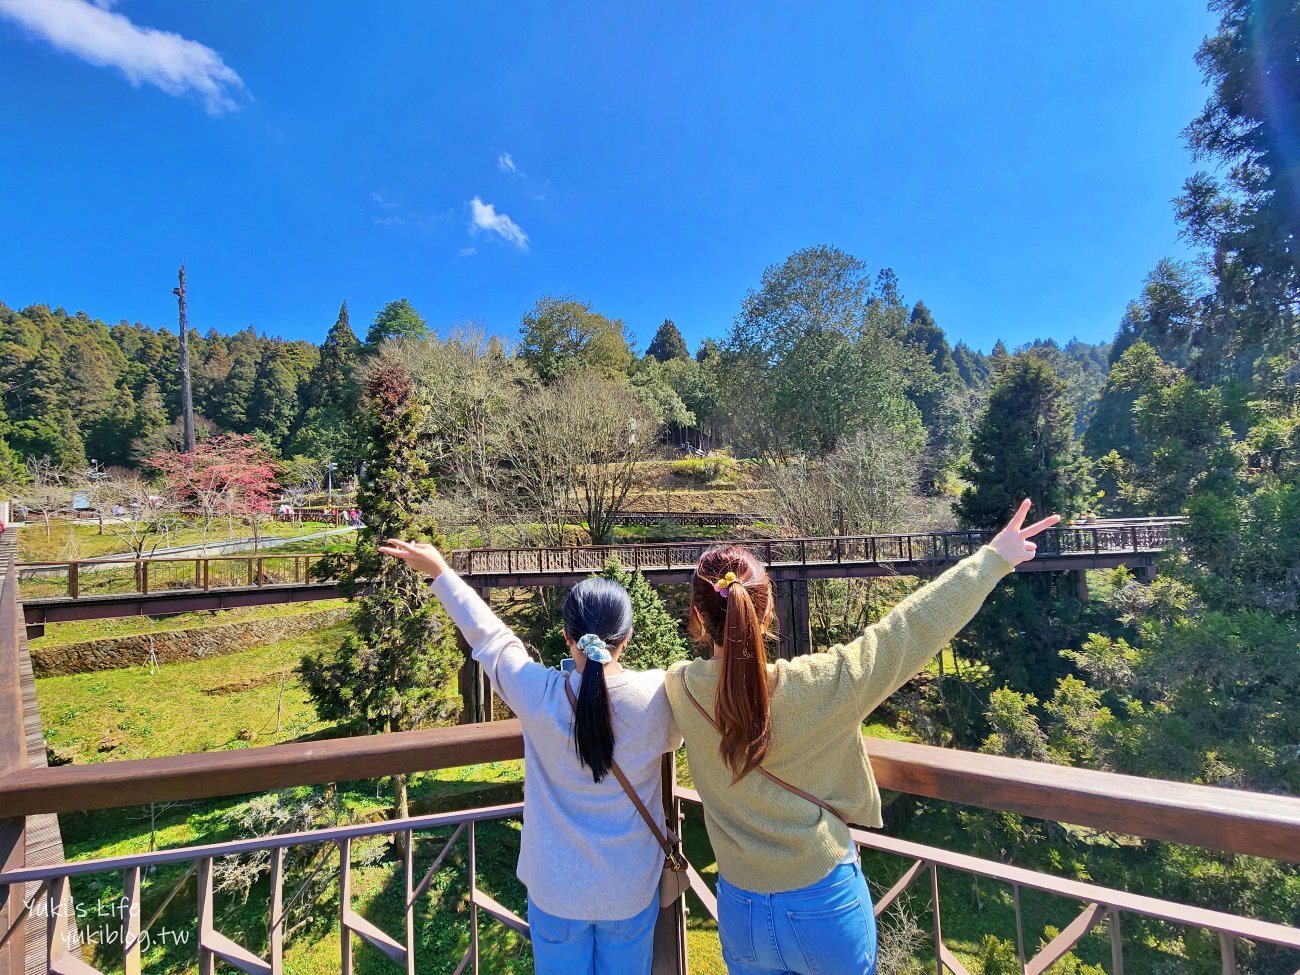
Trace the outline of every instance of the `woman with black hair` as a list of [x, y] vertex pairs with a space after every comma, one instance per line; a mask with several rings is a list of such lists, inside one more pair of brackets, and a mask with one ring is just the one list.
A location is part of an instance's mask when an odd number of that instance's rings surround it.
[[615, 581], [592, 577], [570, 590], [562, 609], [564, 636], [575, 664], [573, 673], [547, 668], [531, 659], [520, 640], [449, 566], [434, 545], [390, 539], [378, 550], [433, 578], [432, 589], [471, 647], [472, 656], [486, 669], [494, 688], [523, 724], [526, 769], [523, 831], [517, 874], [528, 889], [528, 913], [537, 975], [649, 973], [665, 850], [618, 780], [621, 773], [645, 810], [662, 810], [660, 758], [681, 745], [664, 689], [664, 671], [627, 671], [618, 662], [633, 633], [632, 605], [625, 589]]

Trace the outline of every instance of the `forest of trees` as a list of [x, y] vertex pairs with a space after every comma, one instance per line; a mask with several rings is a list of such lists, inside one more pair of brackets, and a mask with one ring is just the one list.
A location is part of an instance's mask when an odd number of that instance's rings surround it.
[[[832, 451], [842, 431], [885, 421], [924, 439], [931, 490], [938, 492], [954, 472], [998, 364], [1010, 354], [1000, 341], [988, 355], [959, 342], [953, 349], [923, 301], [905, 307], [891, 272], [883, 270], [872, 283], [862, 262], [832, 247], [813, 247], [769, 270], [729, 334], [702, 341], [693, 356], [675, 323], [666, 319], [640, 357], [624, 324], [572, 296], [544, 297], [524, 316], [513, 348], [466, 327], [452, 327], [441, 340], [405, 298], [381, 308], [359, 341], [345, 303], [320, 345], [271, 337], [249, 328], [230, 334], [190, 331], [190, 347], [198, 438], [224, 433], [253, 435], [275, 456], [335, 463], [354, 474], [361, 460], [355, 406], [363, 371], [383, 347], [481, 345], [470, 357], [501, 360], [509, 386], [548, 386], [568, 375], [591, 373], [624, 387], [652, 416], [683, 439], [698, 430], [739, 452], [785, 457], [793, 444], [817, 457]], [[16, 311], [0, 302], [0, 476], [8, 483], [22, 482], [26, 463], [45, 458], [63, 470], [147, 467], [150, 456], [181, 446], [179, 344], [175, 330], [121, 322], [114, 325], [39, 304]], [[1077, 416], [1086, 417], [1106, 378], [1108, 346], [1048, 340], [1025, 347], [1048, 360], [1066, 385]], [[835, 321], [819, 322], [806, 317], [783, 290], [807, 285], [835, 296]], [[745, 385], [751, 363], [773, 353], [780, 367], [751, 392]], [[826, 402], [812, 391], [825, 388], [833, 398]], [[409, 354], [416, 360], [429, 360], [428, 351]]]

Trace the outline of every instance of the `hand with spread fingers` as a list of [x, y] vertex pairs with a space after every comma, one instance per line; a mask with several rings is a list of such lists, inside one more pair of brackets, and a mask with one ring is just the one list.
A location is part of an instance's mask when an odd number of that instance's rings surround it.
[[1060, 516], [1055, 514], [1050, 515], [1026, 527], [1022, 527], [1031, 506], [1030, 500], [1025, 498], [1006, 526], [988, 543], [1013, 565], [1017, 566], [1032, 559], [1036, 552], [1036, 544], [1030, 539], [1060, 521]]
[[421, 542], [409, 542], [391, 537], [376, 549], [382, 554], [401, 559], [412, 569], [435, 579], [448, 568], [446, 560], [438, 549], [432, 544]]

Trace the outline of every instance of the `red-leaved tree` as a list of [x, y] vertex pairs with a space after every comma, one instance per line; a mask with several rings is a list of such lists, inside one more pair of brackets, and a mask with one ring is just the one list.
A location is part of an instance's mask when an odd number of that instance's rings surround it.
[[230, 524], [232, 537], [234, 520], [247, 521], [253, 527], [255, 547], [260, 543], [260, 524], [271, 512], [273, 495], [277, 488], [278, 468], [265, 446], [253, 436], [228, 434], [211, 437], [198, 443], [194, 452], [164, 451], [151, 458], [150, 464], [161, 472], [172, 494], [183, 504], [195, 510], [203, 521], [203, 534], [205, 545], [210, 524], [224, 516]]

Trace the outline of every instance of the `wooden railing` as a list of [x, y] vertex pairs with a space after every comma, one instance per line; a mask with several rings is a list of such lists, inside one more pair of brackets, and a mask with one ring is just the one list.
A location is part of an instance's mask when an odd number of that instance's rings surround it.
[[[159, 593], [165, 591], [207, 591], [225, 588], [255, 588], [316, 582], [310, 571], [326, 554], [317, 553], [158, 557], [154, 558], [104, 557], [76, 560], [19, 563], [17, 568], [28, 599]], [[814, 569], [823, 575], [864, 566], [889, 567], [896, 571], [930, 570], [973, 554], [993, 533], [957, 531], [946, 532], [735, 541], [751, 549], [768, 567]], [[616, 558], [627, 568], [648, 572], [691, 569], [712, 542], [676, 542], [595, 546], [455, 550], [451, 555], [452, 565], [464, 576], [552, 577], [600, 571], [608, 560]], [[1035, 569], [1058, 562], [1105, 556], [1155, 556], [1177, 539], [1178, 519], [1057, 528], [1039, 535]]]
[[[867, 739], [879, 785], [887, 789], [1158, 840], [1186, 843], [1222, 851], [1300, 862], [1300, 799], [1095, 772], [877, 739]], [[0, 777], [0, 808], [11, 816], [229, 795], [522, 757], [521, 728], [515, 720], [484, 725], [81, 766], [11, 772]], [[268, 958], [259, 958], [217, 930], [212, 915], [211, 864], [219, 856], [265, 849], [281, 864], [284, 849], [304, 843], [333, 843], [339, 848], [340, 895], [335, 907], [346, 959], [355, 933], [405, 965], [413, 949], [414, 911], [426, 880], [416, 880], [408, 855], [403, 870], [406, 909], [403, 933], [384, 932], [354, 910], [347, 885], [349, 843], [357, 837], [383, 834], [409, 838], [437, 827], [456, 827], [440, 856], [461, 836], [469, 843], [471, 917], [482, 911], [526, 935], [527, 923], [479, 890], [474, 875], [474, 823], [519, 815], [519, 806], [466, 809], [457, 812], [32, 869], [8, 866], [0, 873], [0, 891], [38, 882], [48, 905], [63, 903], [71, 878], [118, 872], [133, 903], [169, 900], [164, 892], [143, 889], [141, 870], [155, 864], [186, 862], [199, 874], [195, 915], [201, 966], [219, 957], [245, 972], [281, 972], [284, 940], [271, 937]], [[1098, 925], [1107, 925], [1117, 972], [1123, 970], [1123, 915], [1132, 914], [1205, 929], [1220, 938], [1224, 973], [1235, 972], [1237, 939], [1265, 942], [1300, 952], [1300, 929], [1068, 879], [858, 829], [853, 836], [859, 846], [905, 859], [899, 878], [879, 900], [876, 913], [885, 912], [912, 883], [929, 881], [933, 920], [933, 947], [938, 971], [965, 972], [943, 940], [938, 872], [954, 870], [1011, 884], [1017, 906], [1022, 888], [1083, 902], [1086, 908], [1057, 938], [1024, 963], [1024, 971], [1038, 975]], [[47, 971], [89, 975], [93, 970], [59, 954], [67, 932], [51, 924], [48, 935], [54, 958]], [[283, 871], [274, 870], [267, 909], [272, 932], [284, 912]], [[129, 945], [139, 944], [141, 909], [122, 915], [128, 971], [137, 971]], [[706, 910], [717, 913], [712, 890], [693, 872], [693, 888]], [[699, 802], [694, 792], [679, 789], [671, 802]], [[475, 934], [461, 966], [466, 968], [478, 955]], [[1017, 942], [1023, 955], [1027, 944], [1017, 907]], [[675, 960], [661, 972], [680, 972]]]
[[[993, 532], [953, 531], [939, 532], [735, 541], [751, 549], [769, 568], [867, 565], [884, 566], [940, 564], [967, 557], [992, 537]], [[628, 568], [645, 571], [685, 569], [693, 567], [712, 542], [673, 542], [664, 543], [538, 548], [490, 548], [459, 550], [453, 553], [453, 566], [462, 576], [489, 575], [517, 576], [599, 571], [609, 559], [615, 558]], [[1039, 566], [1053, 559], [1124, 555], [1147, 555], [1161, 552], [1175, 541], [1180, 519], [1061, 527], [1043, 532], [1037, 539]]]
[[144, 557], [101, 557], [79, 560], [32, 562], [19, 563], [16, 567], [26, 599], [55, 596], [74, 598], [103, 595], [151, 594], [166, 591], [207, 591], [225, 588], [255, 588], [313, 582], [312, 570], [327, 553], [313, 553]]

